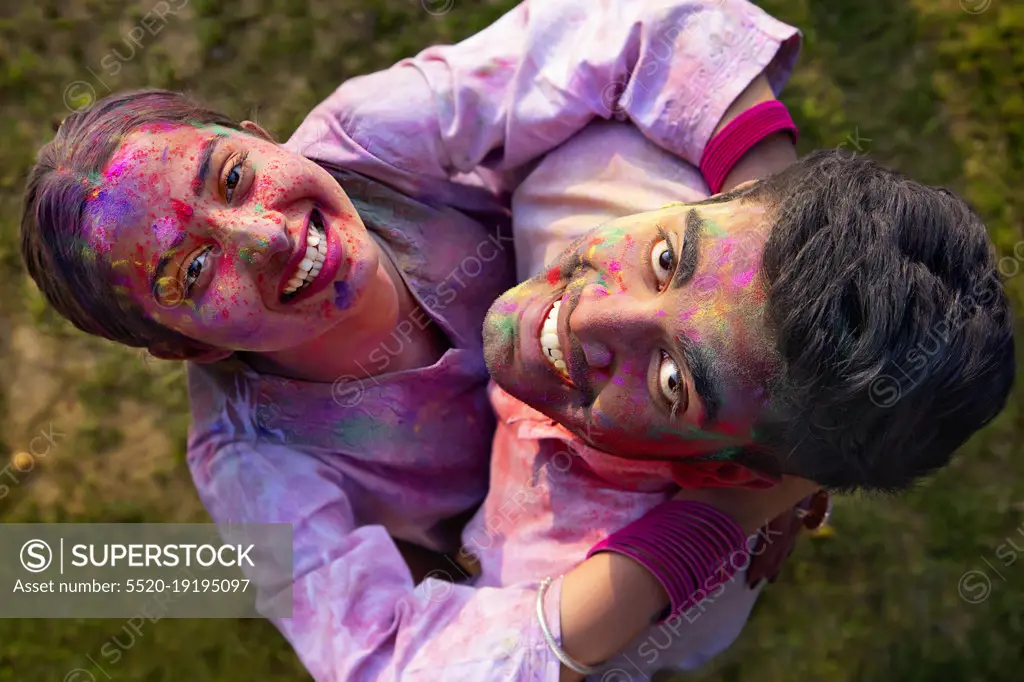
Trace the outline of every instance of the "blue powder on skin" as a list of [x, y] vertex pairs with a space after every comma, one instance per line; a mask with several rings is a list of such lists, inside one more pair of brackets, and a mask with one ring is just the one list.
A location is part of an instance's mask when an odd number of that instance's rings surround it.
[[352, 304], [352, 293], [351, 288], [346, 281], [334, 282], [335, 298], [335, 304], [338, 309], [343, 310], [347, 309]]

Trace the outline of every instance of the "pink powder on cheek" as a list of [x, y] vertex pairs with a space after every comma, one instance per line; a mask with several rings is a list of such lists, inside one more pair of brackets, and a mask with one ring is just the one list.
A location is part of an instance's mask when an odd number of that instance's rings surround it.
[[747, 271], [739, 273], [732, 278], [732, 282], [735, 287], [741, 288], [745, 288], [750, 285], [757, 271], [757, 268], [752, 268]]
[[186, 223], [193, 217], [193, 207], [190, 205], [176, 198], [172, 198], [171, 202], [177, 218], [180, 223]]
[[177, 236], [181, 229], [171, 216], [165, 216], [156, 220], [152, 225], [152, 229], [153, 235], [156, 241], [156, 248], [160, 251], [167, 249]]

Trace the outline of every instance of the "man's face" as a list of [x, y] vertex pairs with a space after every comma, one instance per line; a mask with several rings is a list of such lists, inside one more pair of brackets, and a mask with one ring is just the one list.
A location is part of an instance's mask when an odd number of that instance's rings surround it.
[[761, 255], [770, 227], [768, 214], [759, 204], [735, 199], [722, 203], [681, 204], [608, 222], [565, 250], [546, 272], [505, 293], [490, 309], [485, 324], [485, 354], [491, 375], [504, 390], [567, 427], [596, 448], [624, 457], [668, 460], [751, 443], [753, 423], [766, 403], [765, 386], [773, 371], [775, 356], [763, 324], [764, 290], [759, 278]]

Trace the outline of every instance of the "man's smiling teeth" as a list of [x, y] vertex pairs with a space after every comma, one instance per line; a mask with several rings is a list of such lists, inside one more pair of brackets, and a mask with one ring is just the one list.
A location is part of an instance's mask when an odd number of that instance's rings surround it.
[[557, 322], [561, 301], [555, 301], [544, 322], [541, 330], [539, 339], [543, 355], [561, 376], [568, 378], [567, 368], [557, 332]]
[[325, 262], [326, 250], [326, 237], [324, 231], [311, 223], [307, 235], [307, 247], [305, 256], [301, 262], [292, 278], [287, 283], [284, 290], [285, 295], [296, 293], [315, 279]]

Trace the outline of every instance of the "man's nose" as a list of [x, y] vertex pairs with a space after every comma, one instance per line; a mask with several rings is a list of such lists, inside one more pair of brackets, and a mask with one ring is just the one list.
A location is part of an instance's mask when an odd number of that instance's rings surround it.
[[583, 289], [578, 303], [570, 315], [569, 324], [572, 333], [580, 342], [590, 368], [606, 374], [614, 371], [615, 362], [624, 357], [635, 355], [646, 347], [655, 336], [659, 321], [654, 303], [637, 299], [625, 293], [618, 292], [612, 293], [598, 284], [590, 284]]

